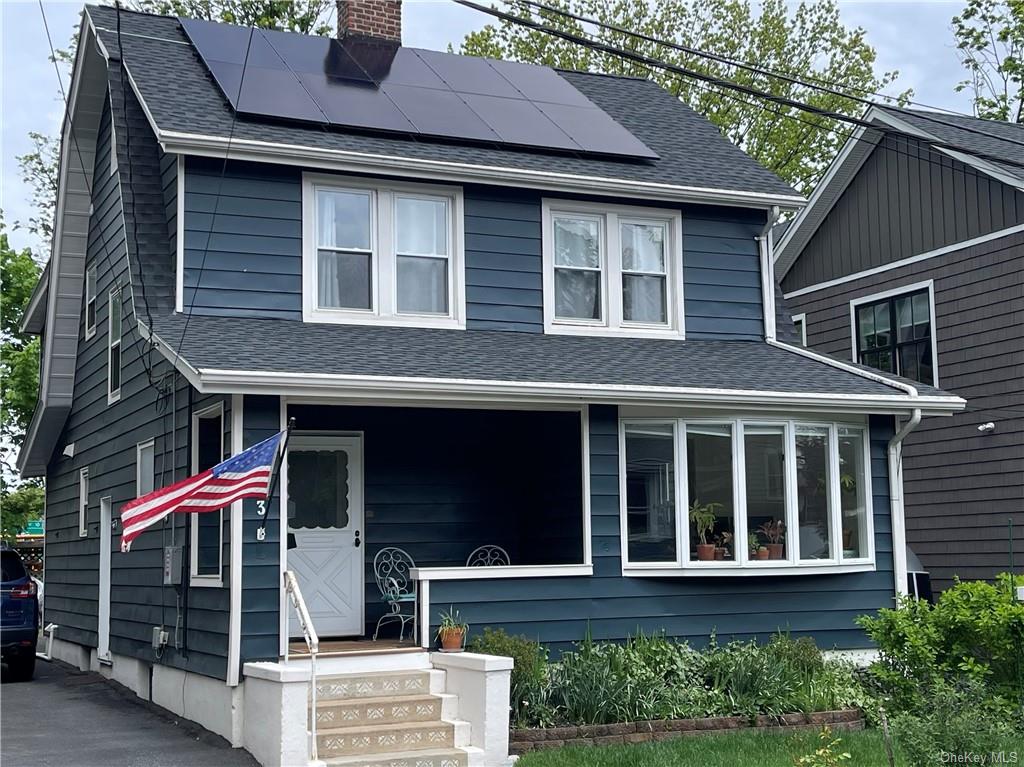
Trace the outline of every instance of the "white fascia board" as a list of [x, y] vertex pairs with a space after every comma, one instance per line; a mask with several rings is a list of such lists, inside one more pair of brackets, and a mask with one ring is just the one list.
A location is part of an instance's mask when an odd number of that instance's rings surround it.
[[832, 393], [801, 393], [705, 388], [465, 379], [223, 370], [200, 368], [198, 390], [202, 393], [233, 393], [336, 397], [376, 399], [406, 399], [410, 397], [499, 402], [522, 400], [542, 402], [632, 403], [671, 404], [692, 403], [735, 406], [816, 408], [842, 412], [903, 413], [919, 408], [929, 413], [948, 414], [961, 410], [966, 403], [958, 397], [933, 396], [917, 397], [903, 394], [883, 395], [852, 395]]
[[43, 269], [30, 297], [29, 303], [25, 309], [19, 331], [26, 334], [40, 335], [45, 327], [45, 315], [48, 301], [50, 274], [49, 261]]
[[587, 577], [593, 575], [593, 566], [588, 564], [572, 564], [570, 565], [521, 565], [481, 567], [415, 567], [410, 569], [409, 574], [411, 579], [419, 581], [431, 581], [472, 580], [565, 577]]
[[799, 209], [807, 202], [802, 196], [765, 194], [735, 190], [724, 190], [613, 178], [569, 174], [510, 167], [480, 165], [389, 155], [365, 153], [259, 141], [234, 137], [229, 142], [227, 138], [168, 131], [157, 132], [158, 141], [166, 153], [205, 156], [316, 168], [353, 173], [370, 173], [408, 178], [412, 172], [419, 178], [466, 183], [481, 183], [558, 191], [687, 203], [699, 203], [742, 207]]

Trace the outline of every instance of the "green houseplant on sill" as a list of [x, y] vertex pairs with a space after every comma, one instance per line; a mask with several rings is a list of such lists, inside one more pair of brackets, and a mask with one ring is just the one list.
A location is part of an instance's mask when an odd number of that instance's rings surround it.
[[468, 628], [468, 624], [462, 621], [459, 612], [450, 607], [448, 611], [440, 613], [440, 625], [436, 633], [441, 645], [442, 652], [462, 652]]
[[701, 561], [709, 561], [714, 560], [716, 547], [714, 542], [708, 543], [708, 537], [712, 532], [716, 523], [715, 510], [722, 505], [717, 503], [702, 504], [695, 498], [689, 509], [689, 518], [694, 527], [696, 535], [700, 542], [696, 545], [697, 559]]

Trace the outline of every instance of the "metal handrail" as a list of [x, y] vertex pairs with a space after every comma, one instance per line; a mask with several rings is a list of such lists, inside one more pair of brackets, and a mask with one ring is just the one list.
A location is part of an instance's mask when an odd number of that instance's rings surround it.
[[292, 604], [295, 608], [307, 647], [310, 654], [310, 738], [310, 757], [313, 762], [318, 760], [318, 751], [316, 726], [317, 722], [317, 697], [316, 660], [319, 648], [319, 639], [311, 620], [294, 572], [285, 570], [284, 575], [284, 586]]

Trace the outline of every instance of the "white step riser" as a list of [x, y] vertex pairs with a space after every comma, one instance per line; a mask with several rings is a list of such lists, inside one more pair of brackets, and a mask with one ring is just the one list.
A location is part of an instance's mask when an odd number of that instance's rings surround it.
[[367, 698], [411, 696], [424, 695], [432, 692], [433, 674], [426, 671], [412, 671], [410, 672], [392, 672], [384, 674], [364, 674], [329, 677], [318, 677], [317, 686], [317, 695], [319, 700], [350, 700], [358, 698]]
[[365, 728], [353, 729], [348, 731], [344, 729], [318, 734], [318, 750], [322, 758], [398, 752], [402, 753], [409, 752], [411, 758], [416, 750], [445, 749], [453, 749], [455, 745], [455, 728], [451, 723], [431, 723], [413, 724], [399, 728], [386, 728], [378, 730], [369, 730]]
[[412, 722], [436, 722], [441, 720], [443, 715], [442, 705], [444, 701], [439, 697], [425, 697], [404, 699], [400, 696], [388, 701], [376, 699], [358, 699], [319, 706], [317, 714], [318, 727], [331, 728]]

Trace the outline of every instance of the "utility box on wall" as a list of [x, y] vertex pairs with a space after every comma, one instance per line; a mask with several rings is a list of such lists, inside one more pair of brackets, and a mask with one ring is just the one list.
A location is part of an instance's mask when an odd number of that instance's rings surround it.
[[181, 585], [182, 572], [182, 546], [164, 546], [163, 571], [163, 585]]

